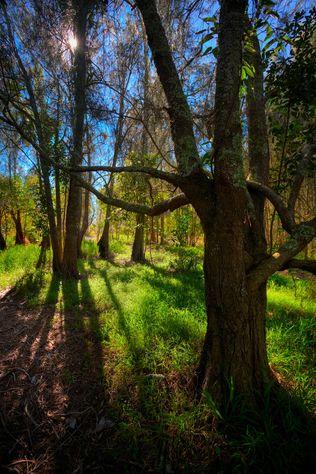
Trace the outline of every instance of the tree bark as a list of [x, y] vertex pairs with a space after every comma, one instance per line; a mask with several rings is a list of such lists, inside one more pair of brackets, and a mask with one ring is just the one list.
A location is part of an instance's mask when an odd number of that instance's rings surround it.
[[[136, 215], [136, 225], [132, 250], [131, 260], [135, 262], [142, 263], [146, 262], [145, 256], [145, 252], [144, 237], [145, 239], [144, 229], [145, 217], [143, 216]], [[145, 35], [145, 31], [143, 31], [144, 41], [144, 65], [143, 88], [143, 108], [142, 112], [143, 118], [143, 122], [148, 127], [149, 119], [148, 99], [149, 87], [149, 70], [150, 66], [149, 61], [149, 50]], [[141, 159], [144, 160], [149, 151], [147, 131], [143, 124], [140, 149], [141, 155]], [[153, 216], [151, 219], [151, 230], [153, 225]]]
[[[224, 0], [221, 5], [219, 25], [219, 52], [216, 79], [214, 148], [214, 201], [215, 205], [212, 219], [201, 218], [205, 236], [205, 250], [204, 263], [207, 321], [207, 330], [202, 353], [197, 373], [197, 394], [207, 389], [219, 403], [225, 403], [231, 385], [241, 394], [252, 398], [254, 390], [263, 388], [262, 373], [257, 363], [263, 358], [257, 345], [259, 334], [257, 317], [253, 319], [253, 309], [250, 296], [247, 292], [244, 239], [244, 221], [246, 216], [247, 196], [246, 183], [243, 171], [239, 101], [239, 93], [242, 58], [242, 41], [245, 19], [245, 10], [246, 2], [240, 1], [236, 2]], [[259, 300], [255, 306], [261, 305]]]
[[204, 266], [207, 321], [207, 330], [197, 374], [197, 393], [199, 397], [204, 389], [209, 391], [217, 402], [225, 404], [232, 390], [246, 397], [253, 398], [256, 392], [261, 394], [265, 383], [268, 379], [268, 364], [265, 346], [265, 328], [264, 323], [266, 304], [266, 289], [264, 285], [253, 294], [247, 292], [245, 285], [235, 287], [236, 278], [231, 278], [231, 273], [235, 273], [229, 260], [234, 257], [226, 251], [223, 260], [216, 251], [216, 261], [214, 257], [214, 246], [217, 240], [212, 231], [210, 233], [205, 231], [205, 245]]
[[104, 259], [109, 260], [111, 259], [110, 248], [110, 224], [111, 210], [111, 206], [107, 204], [106, 211], [106, 216], [105, 220], [102, 234], [98, 242], [99, 254], [100, 258]]
[[[73, 2], [74, 12], [74, 34], [77, 40], [77, 45], [74, 54], [74, 106], [73, 129], [73, 146], [70, 163], [72, 167], [78, 166], [82, 163], [83, 153], [84, 120], [86, 109], [86, 77], [87, 67], [86, 46], [87, 20], [89, 8], [89, 1], [79, 0]], [[81, 208], [81, 189], [73, 175], [71, 175], [70, 180], [67, 208], [64, 250], [63, 259], [63, 272], [66, 277], [78, 278], [79, 276], [77, 265], [78, 249], [78, 241], [80, 228]]]
[[46, 156], [39, 155], [39, 162], [40, 162], [42, 178], [39, 177], [43, 182], [44, 193], [46, 205], [46, 209], [48, 220], [49, 225], [50, 237], [52, 249], [52, 264], [53, 272], [59, 274], [61, 271], [61, 242], [58, 235], [57, 231], [54, 208], [52, 193], [49, 174], [49, 167]]
[[[115, 141], [113, 159], [112, 163], [113, 167], [116, 167], [119, 157], [121, 149], [123, 138], [124, 112], [124, 93], [126, 86], [123, 85], [123, 88], [119, 103], [119, 113], [118, 120], [116, 125], [115, 134]], [[112, 257], [110, 250], [110, 222], [112, 210], [110, 205], [108, 204], [106, 208], [106, 216], [104, 224], [103, 231], [101, 237], [98, 242], [99, 254], [100, 258], [110, 260]], [[115, 177], [113, 173], [110, 176], [110, 181], [108, 185], [108, 191], [109, 197], [113, 197], [114, 181]], [[123, 77], [123, 82], [125, 79]]]
[[2, 216], [0, 213], [0, 250], [5, 250], [7, 248], [6, 243], [6, 241], [3, 234], [2, 233]]
[[18, 209], [15, 215], [14, 211], [11, 211], [11, 215], [14, 222], [16, 231], [15, 240], [15, 244], [18, 245], [24, 245], [25, 243], [25, 238], [22, 226], [20, 210]]
[[133, 245], [132, 250], [131, 260], [134, 262], [140, 263], [144, 263], [146, 261], [145, 257], [144, 240], [144, 230], [145, 216], [141, 214], [137, 214], [136, 217], [136, 225]]

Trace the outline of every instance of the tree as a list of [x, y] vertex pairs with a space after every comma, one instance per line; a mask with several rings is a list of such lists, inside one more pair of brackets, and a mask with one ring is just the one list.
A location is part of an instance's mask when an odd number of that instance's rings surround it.
[[[90, 187], [91, 191], [103, 201], [134, 212], [151, 215], [190, 202], [199, 216], [204, 232], [205, 249], [204, 266], [207, 319], [207, 329], [202, 353], [197, 373], [197, 392], [208, 390], [220, 402], [225, 402], [232, 384], [238, 393], [253, 401], [256, 393], [262, 394], [265, 384], [272, 379], [267, 361], [264, 322], [266, 298], [265, 286], [269, 276], [283, 267], [312, 240], [316, 232], [316, 219], [298, 224], [280, 196], [258, 179], [265, 179], [266, 171], [265, 130], [253, 113], [251, 100], [261, 101], [261, 109], [258, 115], [262, 112], [261, 68], [257, 66], [257, 76], [254, 80], [254, 97], [249, 96], [249, 120], [252, 131], [249, 135], [251, 172], [256, 174], [256, 181], [246, 181], [243, 162], [239, 91], [242, 65], [242, 46], [246, 21], [245, 13], [246, 1], [222, 0], [219, 22], [218, 53], [214, 118], [214, 138], [212, 154], [213, 174], [204, 168], [200, 160], [193, 131], [192, 115], [177, 72], [160, 18], [153, 0], [138, 1], [137, 5], [142, 15], [155, 66], [167, 99], [171, 130], [179, 173], [169, 173], [143, 167], [112, 168], [116, 172], [141, 172], [177, 185], [183, 193], [169, 201], [153, 208], [108, 198]], [[263, 197], [268, 198], [276, 208], [284, 228], [289, 233], [289, 237], [274, 255], [266, 255], [261, 222]], [[262, 170], [257, 169], [260, 163], [251, 147], [255, 145], [253, 133], [260, 133], [260, 151], [264, 159]], [[255, 230], [250, 229], [245, 223], [250, 216], [255, 225]], [[259, 243], [253, 246], [253, 240], [259, 235]], [[94, 169], [109, 169], [101, 166]]]
[[[87, 37], [88, 17], [93, 5], [93, 0], [73, 0], [72, 5], [74, 11], [73, 24], [73, 33], [77, 43], [74, 50], [73, 67], [74, 72], [73, 87], [74, 100], [73, 123], [73, 140], [71, 154], [70, 165], [74, 167], [82, 165], [83, 155], [84, 122], [86, 111], [87, 51]], [[70, 179], [67, 209], [65, 238], [63, 260], [63, 274], [69, 277], [78, 277], [77, 263], [78, 251], [78, 244], [80, 229], [81, 207], [81, 190], [73, 176]]]
[[4, 176], [0, 175], [0, 250], [5, 250], [6, 248], [6, 241], [2, 231], [2, 224], [5, 214], [7, 214], [9, 209], [9, 183], [8, 179]]

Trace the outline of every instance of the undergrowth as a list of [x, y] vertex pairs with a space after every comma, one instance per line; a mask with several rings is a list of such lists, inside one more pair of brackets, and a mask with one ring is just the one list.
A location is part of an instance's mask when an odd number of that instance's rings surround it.
[[[39, 252], [35, 246], [15, 247], [0, 254], [0, 287], [16, 284], [21, 294], [27, 297], [28, 306], [54, 305], [56, 317], [69, 311], [76, 315], [72, 328], [82, 330], [86, 335], [88, 343], [101, 345], [103, 354], [101, 382], [105, 385], [109, 401], [109, 417], [115, 421], [115, 435], [106, 450], [106, 457], [125, 458], [135, 464], [135, 472], [211, 472], [275, 472], [307, 472], [311, 466], [312, 442], [312, 413], [315, 409], [315, 387], [312, 382], [315, 377], [315, 316], [316, 312], [315, 287], [311, 279], [298, 278], [294, 274], [276, 274], [270, 279], [268, 293], [267, 334], [269, 360], [286, 390], [277, 396], [268, 390], [263, 400], [263, 409], [260, 413], [246, 410], [238, 399], [232, 398], [226, 413], [220, 412], [206, 393], [200, 405], [193, 401], [191, 376], [196, 365], [206, 326], [200, 249], [152, 248], [149, 261], [144, 265], [131, 265], [127, 263], [129, 246], [115, 242], [116, 261], [111, 263], [97, 259], [97, 249], [94, 243], [86, 242], [84, 248], [85, 258], [79, 262], [82, 277], [78, 282], [53, 279], [48, 267], [33, 271]], [[182, 266], [181, 258], [195, 261], [194, 265]], [[82, 354], [85, 364], [89, 368], [89, 354]], [[71, 374], [67, 373], [66, 382], [73, 383]]]

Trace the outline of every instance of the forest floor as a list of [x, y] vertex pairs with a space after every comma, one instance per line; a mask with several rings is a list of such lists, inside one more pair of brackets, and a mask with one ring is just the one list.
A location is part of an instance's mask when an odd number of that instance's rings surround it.
[[90, 472], [148, 472], [167, 473], [188, 472], [312, 472], [313, 436], [313, 414], [315, 410], [315, 378], [316, 288], [315, 279], [306, 273], [277, 274], [270, 281], [268, 296], [267, 338], [270, 364], [286, 392], [278, 425], [270, 416], [243, 411], [237, 401], [232, 401], [228, 413], [219, 413], [211, 399], [207, 397], [198, 405], [193, 402], [192, 374], [197, 362], [205, 329], [201, 249], [154, 248], [146, 265], [129, 265], [128, 259], [129, 246], [117, 243], [115, 249], [118, 256], [113, 263], [97, 260], [95, 246], [85, 243], [86, 258], [80, 261], [81, 280], [67, 281], [52, 277], [47, 265], [33, 272], [40, 250], [34, 246], [12, 248], [0, 254], [0, 465], [5, 472], [71, 473]]

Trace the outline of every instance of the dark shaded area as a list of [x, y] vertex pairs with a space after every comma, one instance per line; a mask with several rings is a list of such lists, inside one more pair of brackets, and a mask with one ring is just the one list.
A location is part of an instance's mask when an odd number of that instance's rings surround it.
[[[125, 376], [118, 383], [115, 394], [108, 378], [114, 376], [107, 365], [112, 355], [105, 345], [107, 335], [102, 330], [99, 312], [94, 301], [89, 281], [81, 263], [80, 271], [83, 276], [79, 281], [51, 278], [43, 307], [26, 308], [25, 298], [37, 305], [40, 290], [45, 286], [45, 274], [42, 270], [24, 279], [10, 295], [0, 302], [1, 334], [10, 331], [10, 342], [2, 345], [1, 374], [0, 378], [1, 408], [0, 461], [9, 473], [17, 460], [30, 459], [29, 464], [22, 462], [19, 473], [34, 467], [40, 472], [70, 473], [75, 472], [158, 472], [193, 472], [257, 472], [312, 472], [314, 459], [315, 423], [299, 402], [283, 389], [268, 388], [260, 410], [252, 410], [236, 397], [232, 386], [230, 401], [225, 412], [219, 412], [211, 398], [206, 394], [200, 406], [193, 403], [193, 387], [190, 374], [174, 374], [155, 376], [144, 371], [142, 360], [143, 355], [133, 338], [124, 311], [113, 284], [115, 280], [125, 282], [134, 278], [136, 267], [131, 267], [129, 273], [115, 274], [112, 281], [106, 269], [99, 269], [92, 258], [89, 263], [93, 273], [98, 273], [104, 280], [104, 286], [117, 313], [120, 330], [125, 336], [132, 355], [133, 365], [129, 379]], [[148, 264], [156, 273], [146, 272], [142, 277], [154, 287], [160, 298], [169, 300], [174, 308], [187, 309], [193, 301], [202, 299], [203, 283], [200, 272], [176, 273]], [[187, 410], [177, 411], [173, 404], [176, 395], [180, 390], [188, 399]], [[281, 314], [268, 323], [288, 329], [294, 320], [285, 321]], [[145, 322], [149, 337], [155, 322], [150, 313]], [[180, 334], [183, 342], [191, 336], [177, 326], [174, 331]], [[171, 273], [176, 283], [164, 278]], [[163, 337], [168, 338], [174, 335], [166, 333]]]

